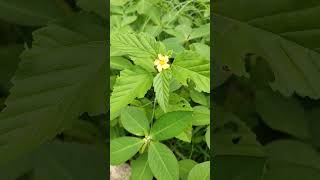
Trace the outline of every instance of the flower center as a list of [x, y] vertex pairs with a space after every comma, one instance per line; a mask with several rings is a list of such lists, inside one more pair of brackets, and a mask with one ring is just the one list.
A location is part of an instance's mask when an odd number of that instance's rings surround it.
[[161, 65], [163, 65], [167, 63], [163, 60], [160, 60], [159, 63]]

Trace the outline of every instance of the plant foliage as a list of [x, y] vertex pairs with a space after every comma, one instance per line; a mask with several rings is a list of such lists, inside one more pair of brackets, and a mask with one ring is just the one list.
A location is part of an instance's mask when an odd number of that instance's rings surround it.
[[[145, 180], [155, 178], [161, 180], [197, 179], [199, 172], [204, 174], [204, 179], [209, 179], [210, 167], [201, 163], [209, 164], [210, 157], [208, 140], [210, 116], [209, 110], [210, 106], [209, 100], [210, 96], [210, 61], [209, 12], [210, 6], [208, 1], [155, 1], [147, 0], [125, 1], [111, 1], [111, 79], [111, 109], [110, 113], [111, 121], [111, 165], [118, 165], [126, 162], [130, 163], [132, 170], [131, 180]], [[191, 165], [182, 163], [192, 161]], [[195, 170], [191, 169], [195, 165]]]

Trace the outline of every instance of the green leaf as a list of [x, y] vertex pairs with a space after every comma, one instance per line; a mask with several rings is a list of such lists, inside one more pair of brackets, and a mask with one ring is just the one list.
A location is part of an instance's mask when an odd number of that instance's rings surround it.
[[163, 70], [157, 74], [153, 81], [154, 90], [156, 94], [156, 99], [158, 103], [164, 112], [167, 112], [169, 104], [169, 92], [170, 88], [169, 87], [169, 83], [171, 79], [171, 71], [169, 70]]
[[203, 37], [205, 36], [209, 36], [210, 34], [210, 25], [209, 23], [204, 25], [203, 25], [198, 28], [196, 28], [192, 29], [191, 34], [190, 32], [189, 40], [190, 40]]
[[[296, 92], [301, 96], [306, 96], [317, 99], [320, 98], [320, 85], [319, 80], [320, 70], [320, 65], [318, 59], [320, 58], [319, 49], [320, 42], [314, 38], [319, 36], [318, 19], [318, 11], [319, 1], [307, 1], [301, 2], [298, 6], [290, 1], [284, 1], [280, 3], [277, 1], [268, 1], [257, 3], [257, 1], [247, 0], [236, 2], [232, 0], [227, 0], [223, 1], [215, 1], [213, 5], [213, 17], [215, 20], [213, 37], [215, 42], [219, 42], [213, 48], [215, 58], [228, 66], [233, 73], [239, 76], [249, 76], [245, 69], [245, 61], [242, 59], [249, 54], [253, 54], [263, 57], [268, 63], [273, 71], [275, 80], [269, 84], [273, 90], [280, 91], [284, 96], [289, 96]], [[248, 13], [248, 9], [253, 10]]]
[[209, 93], [210, 91], [210, 62], [201, 57], [196, 53], [191, 51], [185, 51], [179, 54], [178, 54], [173, 63], [171, 68], [173, 72], [174, 77], [184, 85], [187, 86], [187, 81], [188, 79], [192, 80], [195, 84], [196, 85], [195, 89], [200, 92], [202, 91], [205, 92]]
[[208, 126], [206, 132], [205, 136], [205, 140], [207, 144], [207, 145], [210, 149], [210, 143], [211, 145], [210, 140], [210, 126]]
[[[302, 142], [291, 140], [277, 140], [279, 141], [274, 141], [266, 146], [267, 151], [269, 159], [267, 164], [268, 168], [264, 175], [264, 179], [269, 180], [275, 180], [290, 179], [294, 180], [305, 179], [320, 179], [320, 157], [318, 152], [310, 145]], [[290, 149], [290, 151], [287, 150]]]
[[111, 69], [122, 70], [130, 68], [133, 66], [131, 62], [127, 59], [123, 57], [119, 56], [111, 56], [110, 59], [110, 65]]
[[206, 162], [201, 163], [194, 166], [191, 170], [188, 176], [188, 180], [210, 180], [210, 161], [206, 161]]
[[194, 107], [193, 108], [193, 120], [192, 124], [195, 126], [207, 125], [210, 124], [210, 112], [209, 108], [208, 108], [204, 106], [196, 106]]
[[183, 132], [176, 136], [175, 137], [183, 141], [190, 143], [192, 139], [192, 131], [193, 129], [191, 123], [190, 126], [186, 128]]
[[107, 1], [95, 0], [78, 0], [77, 3], [77, 5], [87, 11], [93, 12], [101, 16], [102, 17], [106, 18], [107, 16]]
[[[187, 100], [175, 93], [170, 93], [169, 107], [167, 112], [180, 111], [193, 111], [193, 110], [191, 106]], [[164, 114], [163, 110], [161, 108], [157, 108], [155, 113], [155, 117], [158, 118]]]
[[113, 92], [111, 93], [110, 102], [110, 119], [112, 120], [116, 118], [118, 113], [122, 108], [126, 106], [137, 97], [142, 98], [151, 87], [152, 83], [152, 75], [143, 69], [138, 66], [134, 66], [133, 68], [127, 69], [124, 70], [120, 72], [120, 77], [118, 77], [114, 86]]
[[170, 112], [163, 115], [156, 121], [151, 129], [150, 135], [152, 139], [160, 141], [163, 140], [169, 139], [178, 135], [182, 132], [191, 124], [192, 120], [192, 112], [184, 111], [177, 111], [173, 112]]
[[148, 151], [148, 159], [149, 165], [155, 177], [159, 180], [179, 180], [179, 177], [178, 162], [175, 156], [171, 150], [165, 145], [161, 143], [157, 142], [151, 142]]
[[[106, 73], [106, 65], [105, 42], [103, 41], [105, 36], [105, 27], [104, 23], [93, 20], [91, 16], [76, 15], [54, 23], [49, 25], [34, 32], [34, 40], [32, 48], [24, 51], [21, 57], [21, 61], [12, 81], [14, 85], [10, 90], [10, 94], [6, 101], [7, 106], [0, 114], [0, 152], [3, 156], [0, 157], [0, 164], [4, 163], [22, 156], [26, 154], [71, 126], [74, 120], [78, 118], [82, 113], [86, 112], [88, 107], [87, 103], [90, 102], [92, 93], [95, 92], [96, 84], [102, 84], [106, 81], [99, 82], [100, 77], [105, 77]], [[92, 27], [83, 29], [83, 25]], [[105, 94], [100, 94], [103, 99]]]
[[201, 105], [209, 107], [208, 106], [208, 102], [207, 98], [204, 94], [199, 92], [192, 89], [190, 91], [190, 96], [193, 102], [194, 100], [194, 102], [199, 104]]
[[112, 5], [117, 6], [121, 6], [125, 5], [128, 1], [129, 0], [111, 0], [110, 3]]
[[296, 99], [283, 97], [281, 94], [272, 92], [271, 90], [267, 90], [263, 91], [256, 91], [256, 98], [255, 103], [257, 111], [262, 118], [262, 119], [267, 125], [273, 129], [281, 131], [302, 139], [306, 139], [310, 138], [309, 126], [307, 119], [306, 114], [303, 107]]
[[153, 175], [151, 170], [149, 166], [148, 158], [148, 154], [146, 153], [145, 153], [142, 155], [136, 160], [131, 161], [131, 169], [132, 167], [131, 174], [131, 180], [151, 180], [153, 179]]
[[155, 40], [155, 38], [149, 35], [144, 33], [136, 34], [123, 34], [117, 33], [111, 35], [111, 46], [112, 46], [123, 53], [129, 55], [129, 56], [133, 61], [136, 65], [138, 65], [142, 67], [146, 70], [150, 72], [156, 72], [155, 68], [154, 67], [154, 62], [157, 57], [158, 54], [161, 53], [163, 54], [163, 47], [161, 47], [160, 43]]
[[210, 47], [208, 45], [201, 43], [194, 43], [190, 45], [190, 49], [195, 51], [199, 54], [204, 57], [209, 61], [210, 59]]
[[35, 163], [34, 178], [37, 179], [55, 180], [60, 179], [69, 179], [86, 180], [90, 179], [101, 180], [105, 179], [105, 173], [108, 169], [105, 165], [106, 160], [106, 156], [105, 152], [91, 145], [87, 145], [74, 143], [61, 143], [56, 142], [43, 146], [41, 149], [35, 156], [33, 160]]
[[144, 143], [143, 139], [141, 139], [133, 137], [124, 137], [126, 136], [122, 137], [111, 140], [110, 147], [110, 164], [113, 165], [118, 165], [123, 163], [128, 160], [137, 153]]
[[138, 136], [148, 135], [149, 129], [149, 122], [146, 115], [145, 111], [141, 108], [139, 108], [130, 106], [123, 109], [121, 115], [121, 120], [122, 124], [127, 131]]
[[66, 2], [58, 0], [57, 1], [45, 0], [29, 0], [27, 4], [23, 1], [17, 0], [0, 0], [0, 18], [6, 21], [18, 24], [30, 26], [42, 26], [55, 19], [64, 17], [66, 14], [71, 13], [71, 9]]
[[187, 180], [188, 176], [189, 173], [192, 168], [196, 165], [197, 165], [197, 162], [193, 161], [195, 160], [189, 159], [185, 159], [183, 160], [182, 160], [178, 162], [179, 166], [179, 175], [181, 179], [182, 180]]
[[168, 38], [162, 41], [168, 50], [169, 49], [173, 50], [174, 54], [173, 52], [174, 56], [176, 53], [180, 53], [184, 51], [185, 49], [181, 44], [179, 41], [179, 39], [175, 37], [171, 38]]

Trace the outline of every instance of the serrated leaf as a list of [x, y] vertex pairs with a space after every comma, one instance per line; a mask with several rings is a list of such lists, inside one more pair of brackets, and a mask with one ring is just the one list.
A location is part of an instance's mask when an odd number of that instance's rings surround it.
[[192, 80], [195, 84], [196, 85], [195, 89], [200, 92], [202, 91], [205, 92], [209, 93], [210, 91], [210, 62], [206, 60], [200, 56], [196, 53], [191, 51], [185, 51], [179, 54], [178, 54], [174, 61], [172, 65], [172, 70], [174, 77], [184, 85], [187, 86], [187, 81], [188, 79]]
[[[216, 1], [213, 5], [213, 17], [215, 20], [213, 37], [215, 42], [219, 42], [213, 48], [216, 59], [228, 66], [233, 73], [239, 76], [249, 76], [245, 69], [245, 64], [244, 57], [249, 54], [254, 54], [258, 56], [262, 56], [268, 63], [273, 71], [275, 80], [269, 84], [273, 90], [279, 91], [286, 96], [290, 96], [295, 92], [301, 96], [306, 96], [317, 99], [320, 98], [320, 91], [319, 74], [320, 65], [318, 60], [320, 59], [319, 48], [319, 41], [314, 39], [319, 36], [318, 17], [320, 1], [307, 1], [301, 2], [298, 6], [290, 1], [284, 1], [280, 3], [277, 1], [267, 1], [259, 3], [251, 0], [247, 0], [236, 2], [229, 0], [224, 1]], [[249, 12], [248, 9], [255, 9]]]
[[142, 67], [146, 70], [150, 72], [155, 72], [154, 64], [153, 64], [159, 53], [164, 53], [163, 51], [163, 47], [161, 47], [160, 43], [155, 40], [155, 38], [149, 35], [144, 33], [136, 34], [124, 34], [116, 33], [111, 35], [111, 46], [112, 46], [123, 53], [129, 55], [129, 56], [133, 61], [136, 65], [138, 65]]
[[201, 163], [194, 166], [191, 170], [188, 176], [188, 180], [200, 180], [198, 179], [205, 180], [210, 180], [210, 161], [206, 161], [206, 162]]
[[193, 107], [193, 120], [192, 124], [195, 126], [199, 126], [206, 125], [210, 124], [210, 112], [209, 108], [208, 108], [204, 106], [197, 106]]
[[173, 112], [170, 112], [163, 115], [156, 121], [151, 129], [150, 134], [152, 138], [152, 139], [160, 141], [172, 138], [178, 135], [183, 131], [191, 124], [192, 120], [192, 112], [184, 111], [177, 111]]
[[165, 145], [161, 143], [157, 142], [151, 142], [148, 151], [148, 159], [149, 165], [155, 177], [159, 180], [178, 180], [179, 178], [178, 162], [175, 156], [171, 150]]
[[58, 18], [62, 18], [69, 13], [71, 13], [71, 8], [63, 1], [39, 0], [29, 0], [27, 4], [23, 1], [17, 0], [0, 0], [0, 18], [6, 21], [11, 22], [18, 24], [30, 26], [39, 26], [46, 25], [48, 22]]
[[[12, 81], [14, 85], [10, 91], [10, 95], [5, 102], [7, 106], [0, 114], [0, 151], [3, 156], [0, 157], [0, 164], [20, 157], [36, 148], [41, 144], [51, 139], [64, 130], [70, 127], [73, 122], [81, 114], [87, 111], [87, 104], [91, 99], [91, 94], [94, 90], [96, 83], [105, 83], [97, 81], [98, 77], [104, 77], [106, 72], [106, 60], [104, 36], [105, 29], [104, 23], [93, 20], [91, 16], [76, 15], [51, 24], [34, 32], [34, 40], [32, 48], [24, 51], [21, 57], [21, 61]], [[93, 28], [82, 29], [83, 23]], [[101, 94], [102, 99], [105, 94]]]
[[192, 168], [196, 165], [197, 165], [197, 162], [193, 161], [195, 160], [189, 159], [183, 159], [185, 160], [181, 160], [178, 162], [179, 166], [179, 175], [181, 179], [182, 180], [187, 180], [188, 176], [189, 173]]
[[102, 17], [106, 18], [107, 16], [107, 1], [103, 0], [78, 0], [77, 3], [77, 5], [87, 11], [93, 12], [101, 16]]
[[131, 174], [131, 180], [151, 180], [153, 179], [153, 175], [151, 170], [149, 166], [148, 158], [148, 154], [146, 153], [145, 153], [142, 155], [136, 160], [131, 161], [131, 169], [132, 167]]
[[113, 92], [111, 93], [110, 102], [110, 120], [112, 120], [116, 118], [119, 114], [118, 114], [121, 109], [126, 106], [137, 97], [142, 98], [151, 87], [153, 78], [151, 74], [146, 71], [138, 66], [134, 66], [133, 68], [127, 69], [124, 70], [120, 72], [120, 77], [118, 77], [114, 86]]
[[145, 111], [141, 108], [135, 107], [133, 107], [130, 106], [123, 109], [121, 115], [121, 120], [122, 124], [127, 131], [138, 136], [148, 135], [149, 129], [149, 122], [146, 115]]
[[128, 160], [137, 153], [144, 143], [143, 139], [141, 139], [134, 137], [129, 137], [123, 136], [123, 137], [112, 139], [110, 145], [110, 164], [113, 165], [118, 165], [123, 163]]
[[157, 74], [153, 81], [154, 90], [156, 94], [156, 99], [158, 103], [164, 112], [167, 112], [169, 104], [169, 100], [170, 90], [169, 85], [171, 78], [171, 71], [169, 70], [163, 70]]

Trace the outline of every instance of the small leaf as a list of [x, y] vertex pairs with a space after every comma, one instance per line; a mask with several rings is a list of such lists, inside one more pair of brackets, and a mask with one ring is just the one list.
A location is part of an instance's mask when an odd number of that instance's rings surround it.
[[157, 142], [151, 142], [149, 147], [148, 154], [148, 159], [149, 165], [155, 177], [159, 180], [179, 180], [179, 178], [178, 163], [176, 158], [172, 151], [165, 145], [161, 143]]
[[210, 124], [210, 112], [209, 108], [208, 108], [204, 106], [196, 106], [194, 107], [193, 108], [193, 120], [192, 124], [195, 126], [207, 125]]
[[124, 70], [120, 72], [120, 77], [118, 77], [114, 86], [114, 88], [110, 98], [110, 119], [112, 120], [116, 118], [119, 114], [119, 112], [122, 108], [126, 106], [137, 97], [142, 98], [150, 88], [152, 84], [152, 75], [143, 69], [138, 66], [134, 66], [133, 68], [127, 69]]
[[193, 102], [194, 100], [194, 102], [199, 104], [201, 105], [209, 107], [208, 106], [208, 102], [207, 98], [204, 94], [199, 92], [192, 89], [190, 91], [190, 96]]
[[121, 120], [122, 124], [126, 130], [135, 135], [140, 136], [147, 135], [149, 131], [149, 122], [146, 115], [145, 111], [143, 109], [135, 107], [130, 107], [130, 106], [123, 109], [121, 115]]
[[194, 166], [191, 170], [188, 176], [188, 180], [210, 180], [210, 161], [206, 161], [206, 162], [201, 163]]
[[196, 53], [191, 51], [185, 51], [179, 54], [178, 54], [173, 63], [171, 68], [173, 72], [174, 77], [184, 85], [187, 86], [187, 81], [188, 79], [192, 80], [195, 84], [196, 85], [195, 89], [200, 92], [202, 91], [205, 92], [209, 93], [210, 91], [210, 62]]
[[187, 180], [188, 176], [189, 173], [192, 168], [196, 165], [198, 165], [196, 164], [198, 163], [193, 160], [189, 159], [185, 159], [183, 160], [182, 160], [178, 162], [179, 166], [179, 175], [181, 179], [182, 180]]
[[154, 123], [154, 125], [151, 130], [150, 135], [153, 139], [160, 141], [160, 140], [164, 140], [172, 138], [178, 135], [182, 132], [191, 124], [192, 120], [192, 112], [188, 111], [177, 111], [173, 112], [170, 112], [163, 115]]
[[169, 83], [171, 79], [171, 71], [169, 70], [164, 70], [162, 71], [156, 75], [153, 82], [154, 90], [156, 94], [156, 98], [158, 103], [164, 112], [168, 112], [167, 111], [169, 104]]
[[153, 178], [153, 174], [149, 166], [148, 158], [148, 154], [146, 153], [145, 153], [142, 155], [136, 160], [131, 161], [131, 169], [132, 167], [131, 174], [131, 180], [152, 180]]
[[110, 147], [110, 164], [114, 165], [118, 165], [123, 163], [128, 160], [137, 153], [144, 143], [145, 142], [141, 139], [133, 137], [122, 137], [118, 138], [111, 140]]

